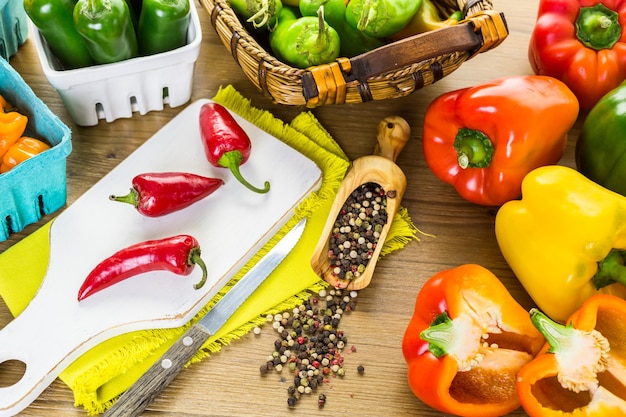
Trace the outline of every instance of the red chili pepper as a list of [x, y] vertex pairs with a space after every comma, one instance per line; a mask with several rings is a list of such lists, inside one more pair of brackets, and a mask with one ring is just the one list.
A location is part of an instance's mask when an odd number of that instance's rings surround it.
[[121, 250], [104, 260], [91, 271], [81, 286], [78, 292], [78, 302], [91, 295], [112, 285], [144, 272], [164, 270], [185, 276], [191, 274], [196, 264], [202, 269], [202, 278], [193, 288], [198, 289], [203, 286], [207, 278], [207, 268], [200, 256], [201, 252], [198, 242], [194, 237], [184, 234], [156, 240], [151, 240], [132, 245]]
[[250, 190], [260, 193], [265, 193], [269, 191], [271, 185], [266, 181], [263, 189], [257, 188], [244, 179], [239, 170], [240, 165], [244, 164], [248, 159], [251, 151], [251, 142], [248, 135], [232, 116], [228, 110], [218, 103], [209, 102], [203, 105], [200, 111], [200, 130], [206, 156], [212, 165], [218, 167], [229, 168], [236, 178]]
[[187, 207], [211, 194], [225, 183], [222, 179], [206, 177], [194, 174], [181, 172], [166, 172], [162, 173], [146, 173], [135, 176], [132, 181], [132, 187], [129, 194], [122, 196], [110, 195], [110, 200], [132, 204], [141, 214], [151, 217], [158, 217]]

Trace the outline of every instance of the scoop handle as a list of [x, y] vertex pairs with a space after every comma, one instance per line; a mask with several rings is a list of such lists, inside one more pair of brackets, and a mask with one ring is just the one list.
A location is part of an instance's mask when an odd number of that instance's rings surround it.
[[411, 129], [407, 121], [403, 118], [399, 116], [387, 116], [379, 122], [377, 133], [377, 142], [375, 146], [373, 154], [379, 156], [385, 157], [395, 163], [398, 156], [409, 141]]

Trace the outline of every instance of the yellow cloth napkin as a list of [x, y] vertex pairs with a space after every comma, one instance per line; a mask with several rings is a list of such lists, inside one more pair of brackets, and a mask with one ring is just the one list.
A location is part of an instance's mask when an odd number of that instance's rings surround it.
[[[289, 230], [303, 217], [309, 217], [305, 234], [292, 252], [251, 297], [244, 303], [219, 332], [210, 339], [190, 362], [198, 361], [219, 350], [221, 346], [247, 333], [255, 326], [263, 323], [267, 314], [277, 313], [295, 307], [312, 291], [316, 291], [327, 285], [309, 267], [310, 257], [319, 237], [338, 188], [349, 165], [348, 159], [339, 146], [310, 112], [301, 113], [288, 125], [277, 119], [271, 113], [255, 108], [230, 85], [220, 89], [213, 99], [291, 146], [317, 163], [324, 175], [320, 189], [306, 198], [297, 209], [293, 218], [249, 261], [214, 299], [188, 324], [179, 328], [138, 331], [118, 336], [102, 343], [84, 354], [63, 371], [60, 377], [74, 392], [76, 406], [83, 406], [90, 415], [104, 412], [119, 395], [127, 389], [202, 315]], [[0, 294], [14, 316], [22, 311], [35, 294], [45, 275], [48, 262], [50, 222], [0, 255]], [[411, 240], [417, 240], [417, 231], [405, 209], [401, 209], [395, 218], [381, 254], [401, 248]]]

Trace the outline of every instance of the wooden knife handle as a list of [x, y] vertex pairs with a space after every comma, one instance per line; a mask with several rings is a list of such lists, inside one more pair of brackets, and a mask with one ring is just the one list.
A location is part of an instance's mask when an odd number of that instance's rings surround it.
[[132, 417], [140, 415], [180, 372], [211, 335], [199, 325], [194, 325], [166, 351], [164, 355], [141, 376], [112, 406], [103, 416], [108, 417]]

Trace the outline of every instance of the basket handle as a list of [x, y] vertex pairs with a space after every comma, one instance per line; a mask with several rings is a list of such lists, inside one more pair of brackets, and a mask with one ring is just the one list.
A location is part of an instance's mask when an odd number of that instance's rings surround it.
[[508, 28], [503, 14], [490, 10], [479, 12], [471, 18], [453, 26], [412, 36], [383, 46], [352, 58], [341, 58], [331, 63], [310, 68], [302, 76], [303, 95], [309, 108], [327, 104], [345, 104], [347, 84], [357, 82], [364, 88], [359, 88], [363, 102], [373, 100], [367, 84], [367, 80], [378, 75], [437, 57], [442, 55], [465, 52], [469, 53], [469, 58], [493, 48], [500, 44], [508, 36]]

